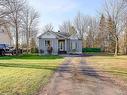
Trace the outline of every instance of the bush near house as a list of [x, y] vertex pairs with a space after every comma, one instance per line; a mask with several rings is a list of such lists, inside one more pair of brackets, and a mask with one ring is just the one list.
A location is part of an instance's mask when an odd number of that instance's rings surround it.
[[85, 52], [101, 52], [101, 48], [83, 48], [82, 51]]

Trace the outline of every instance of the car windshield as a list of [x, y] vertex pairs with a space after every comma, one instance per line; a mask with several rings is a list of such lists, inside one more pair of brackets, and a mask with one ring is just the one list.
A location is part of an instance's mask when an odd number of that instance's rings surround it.
[[5, 44], [0, 44], [0, 48], [6, 48], [10, 45]]
[[5, 48], [5, 44], [0, 44], [0, 48]]

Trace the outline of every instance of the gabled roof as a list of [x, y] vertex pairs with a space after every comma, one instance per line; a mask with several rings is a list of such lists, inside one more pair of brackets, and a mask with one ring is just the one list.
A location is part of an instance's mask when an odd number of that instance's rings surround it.
[[54, 32], [57, 36], [61, 38], [61, 37], [66, 38], [68, 38], [70, 36], [69, 33], [59, 32]]
[[70, 35], [69, 33], [63, 32], [56, 32], [52, 31], [48, 31], [43, 33], [37, 38], [40, 38], [47, 33], [51, 33], [57, 37], [55, 38], [66, 39], [70, 39], [70, 37], [77, 37], [77, 39], [79, 39], [77, 35], [78, 34], [74, 34]]
[[41, 38], [43, 35], [48, 34], [52, 34], [56, 36], [56, 38], [66, 38], [66, 37], [56, 32], [50, 31], [48, 31], [43, 33], [37, 38]]

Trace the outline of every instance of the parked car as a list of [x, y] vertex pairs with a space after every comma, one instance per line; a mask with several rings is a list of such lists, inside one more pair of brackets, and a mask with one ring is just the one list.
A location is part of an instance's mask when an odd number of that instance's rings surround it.
[[3, 56], [7, 54], [8, 54], [11, 55], [9, 54], [13, 55], [14, 53], [14, 48], [10, 46], [7, 44], [0, 44], [0, 55]]

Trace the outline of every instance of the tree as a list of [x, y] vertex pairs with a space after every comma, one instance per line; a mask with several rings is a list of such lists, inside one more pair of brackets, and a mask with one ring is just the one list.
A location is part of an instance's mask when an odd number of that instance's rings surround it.
[[124, 29], [124, 54], [127, 54], [127, 16], [125, 14], [125, 16]]
[[[108, 34], [108, 40], [109, 42], [108, 43], [109, 44], [109, 50], [111, 53], [112, 51], [114, 52], [115, 51], [115, 47], [117, 45], [117, 48], [118, 48], [118, 38], [116, 38], [117, 36], [113, 36], [116, 35], [116, 26], [115, 26], [115, 23], [113, 22], [111, 17], [108, 18], [108, 20], [107, 20], [107, 30], [110, 33]], [[118, 52], [117, 50], [115, 53]], [[118, 49], [117, 49], [118, 50]]]
[[8, 20], [15, 30], [15, 39], [16, 43], [15, 41], [16, 47], [16, 53], [18, 56], [18, 49], [19, 45], [18, 47], [19, 41], [19, 34], [18, 36], [19, 32], [19, 28], [21, 20], [21, 13], [24, 8], [25, 0], [1, 0], [0, 3], [1, 7], [5, 10], [7, 11], [5, 12], [10, 14], [7, 15]]
[[112, 36], [114, 41], [115, 41], [115, 51], [114, 55], [117, 56], [118, 52], [118, 46], [119, 36], [122, 30], [122, 26], [121, 28], [122, 24], [122, 21], [121, 23], [122, 19], [123, 18], [121, 18], [125, 12], [126, 11], [126, 7], [127, 7], [124, 0], [107, 0], [105, 1], [104, 10], [105, 16], [107, 16], [108, 20], [108, 24], [109, 26], [108, 27], [110, 31], [109, 31]]
[[62, 32], [69, 33], [70, 27], [72, 26], [70, 21], [64, 21], [59, 27], [60, 31]]
[[23, 10], [22, 25], [22, 30], [23, 30], [25, 34], [26, 40], [27, 44], [26, 42], [27, 46], [27, 54], [29, 51], [29, 47], [30, 49], [32, 45], [29, 44], [33, 42], [29, 42], [32, 41], [33, 41], [36, 36], [37, 32], [36, 34], [37, 31], [36, 30], [39, 16], [38, 12], [36, 11], [32, 8], [28, 6], [25, 6], [27, 7]]
[[51, 31], [53, 31], [54, 28], [52, 24], [48, 24], [44, 26], [43, 29], [44, 32]]
[[77, 33], [75, 28], [71, 23], [70, 21], [64, 21], [59, 27], [60, 32], [69, 33], [70, 35], [75, 34]]
[[78, 13], [74, 20], [74, 26], [81, 39], [85, 38], [84, 37], [85, 32], [86, 34], [86, 30], [88, 26], [88, 18], [90, 17], [86, 16], [82, 15], [84, 14]]
[[87, 28], [86, 36], [87, 34], [86, 39], [86, 47], [93, 48], [97, 47], [98, 45], [97, 41], [98, 31], [97, 33], [98, 29], [98, 21], [95, 20], [97, 19], [93, 17], [89, 17], [88, 21], [89, 19], [89, 22]]
[[97, 27], [99, 27], [97, 35], [98, 35], [97, 40], [97, 44], [104, 52], [106, 49], [107, 42], [107, 38], [106, 38], [108, 33], [104, 30], [106, 30], [106, 19], [104, 15], [102, 14], [99, 22], [99, 26]]

